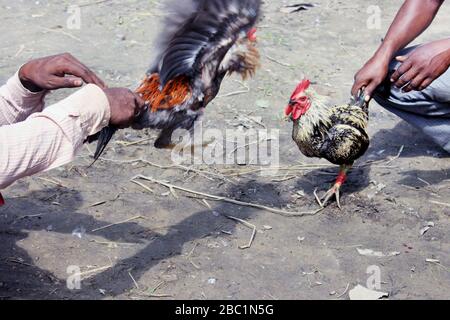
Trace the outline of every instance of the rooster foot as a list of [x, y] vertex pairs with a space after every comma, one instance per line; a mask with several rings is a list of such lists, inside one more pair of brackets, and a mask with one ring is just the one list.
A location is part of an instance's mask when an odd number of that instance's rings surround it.
[[340, 189], [345, 182], [347, 178], [347, 174], [350, 169], [353, 165], [341, 165], [340, 169], [339, 174], [333, 187], [325, 193], [325, 194], [322, 198], [318, 198], [316, 190], [314, 193], [316, 198], [316, 200], [322, 208], [325, 208], [329, 202], [333, 197], [333, 195], [336, 199], [337, 205], [342, 211], [342, 208], [340, 202]]
[[327, 206], [331, 199], [335, 196], [338, 208], [342, 210], [341, 204], [340, 201], [340, 191], [341, 185], [337, 184], [327, 191], [323, 197], [321, 198], [318, 197], [316, 192], [315, 191], [316, 200], [321, 207], [324, 208]]

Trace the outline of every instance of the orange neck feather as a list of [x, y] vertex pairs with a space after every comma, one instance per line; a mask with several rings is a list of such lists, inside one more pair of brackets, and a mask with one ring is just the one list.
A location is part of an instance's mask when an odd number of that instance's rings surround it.
[[160, 89], [160, 79], [159, 75], [155, 73], [145, 78], [140, 86], [137, 90], [136, 93], [140, 94], [144, 100], [150, 104], [151, 113], [160, 110], [168, 110], [182, 104], [190, 98], [191, 94], [191, 90], [188, 77], [182, 76], [177, 77], [166, 84], [162, 91]]

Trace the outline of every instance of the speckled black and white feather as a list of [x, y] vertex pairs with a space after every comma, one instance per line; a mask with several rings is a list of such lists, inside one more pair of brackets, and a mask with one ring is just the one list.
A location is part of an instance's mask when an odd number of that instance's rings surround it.
[[351, 165], [367, 151], [370, 141], [367, 131], [369, 118], [367, 102], [366, 104], [361, 96], [358, 101], [353, 101], [347, 105], [340, 106], [328, 107], [325, 102], [317, 98], [307, 113], [294, 123], [293, 138], [304, 155], [310, 157], [323, 158], [334, 164], [341, 165]]
[[[146, 112], [134, 125], [134, 129], [149, 128], [162, 130], [155, 144], [156, 148], [168, 146], [173, 131], [179, 128], [190, 130], [202, 116], [204, 109], [218, 94], [222, 81], [227, 73], [238, 72], [246, 73], [241, 54], [236, 48], [240, 39], [244, 39], [249, 31], [255, 26], [259, 18], [262, 0], [169, 0], [164, 5], [167, 15], [160, 29], [162, 30], [156, 41], [156, 59], [146, 74], [159, 74], [162, 87], [170, 81], [179, 76], [184, 76], [189, 79], [192, 92], [190, 98], [183, 103], [169, 110], [159, 110], [155, 112]], [[99, 157], [116, 130], [109, 127], [94, 137], [89, 137], [89, 141], [99, 140], [98, 146], [95, 158]], [[248, 56], [254, 55], [251, 49]]]
[[260, 14], [261, 0], [180, 0], [168, 2], [166, 6], [169, 13], [161, 28], [166, 31], [162, 32], [157, 41], [159, 53], [155, 62], [148, 73], [159, 73], [163, 87], [169, 80], [181, 75], [185, 75], [195, 81], [199, 80], [201, 86], [208, 87], [219, 70], [219, 66], [227, 53], [240, 37], [244, 35], [253, 28], [258, 20]]
[[227, 73], [235, 71], [238, 59], [233, 59], [235, 52], [234, 48], [239, 47], [238, 40], [246, 38], [247, 33], [257, 24], [260, 14], [261, 0], [188, 0], [179, 5], [179, 1], [168, 1], [166, 7], [169, 14], [163, 23], [161, 35], [157, 38], [157, 47], [159, 51], [155, 62], [148, 72], [149, 75], [156, 73], [160, 75], [161, 87], [169, 81], [179, 76], [185, 76], [190, 79], [192, 94], [190, 99], [170, 110], [163, 110], [148, 114], [135, 127], [163, 129], [155, 145], [159, 147], [165, 146], [160, 140], [167, 141], [166, 135], [179, 128], [190, 130], [194, 124], [202, 118], [203, 110], [218, 94], [222, 81]]

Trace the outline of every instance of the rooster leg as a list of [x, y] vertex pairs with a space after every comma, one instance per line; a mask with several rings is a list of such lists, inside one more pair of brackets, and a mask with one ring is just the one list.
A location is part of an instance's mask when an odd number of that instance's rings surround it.
[[336, 197], [336, 201], [339, 208], [339, 209], [343, 210], [342, 209], [340, 202], [340, 189], [341, 187], [345, 182], [347, 178], [347, 174], [349, 170], [350, 170], [352, 166], [350, 165], [341, 165], [339, 174], [335, 183], [333, 187], [328, 191], [326, 193], [322, 198], [322, 201], [319, 201], [319, 204], [323, 207], [325, 207], [332, 198], [334, 196]]

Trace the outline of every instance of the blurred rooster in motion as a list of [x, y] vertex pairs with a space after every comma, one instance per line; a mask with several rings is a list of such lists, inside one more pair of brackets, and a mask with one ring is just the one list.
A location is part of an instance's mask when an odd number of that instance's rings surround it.
[[[149, 128], [162, 130], [155, 143], [155, 148], [166, 148], [171, 146], [172, 133], [177, 129], [191, 130], [200, 119], [206, 107], [217, 95], [224, 77], [236, 73], [241, 75], [243, 79], [253, 76], [259, 66], [260, 55], [256, 47], [256, 25], [260, 14], [261, 0], [185, 0], [169, 2], [166, 6], [169, 13], [164, 23], [157, 41], [157, 58], [137, 91], [147, 103], [148, 109], [136, 119], [133, 129]], [[95, 136], [88, 139], [89, 143], [98, 140], [98, 144], [94, 159], [98, 159], [117, 129], [108, 126]]]
[[286, 114], [294, 123], [293, 138], [302, 153], [308, 157], [324, 158], [332, 163], [340, 166], [340, 171], [334, 186], [326, 193], [322, 199], [317, 198], [318, 203], [324, 208], [334, 195], [340, 209], [340, 189], [346, 180], [347, 174], [354, 162], [366, 152], [369, 146], [369, 138], [367, 131], [369, 116], [368, 105], [365, 101], [363, 94], [346, 105], [331, 107], [327, 105], [327, 99], [319, 95], [311, 88], [309, 80], [303, 80], [296, 88], [285, 111]]

